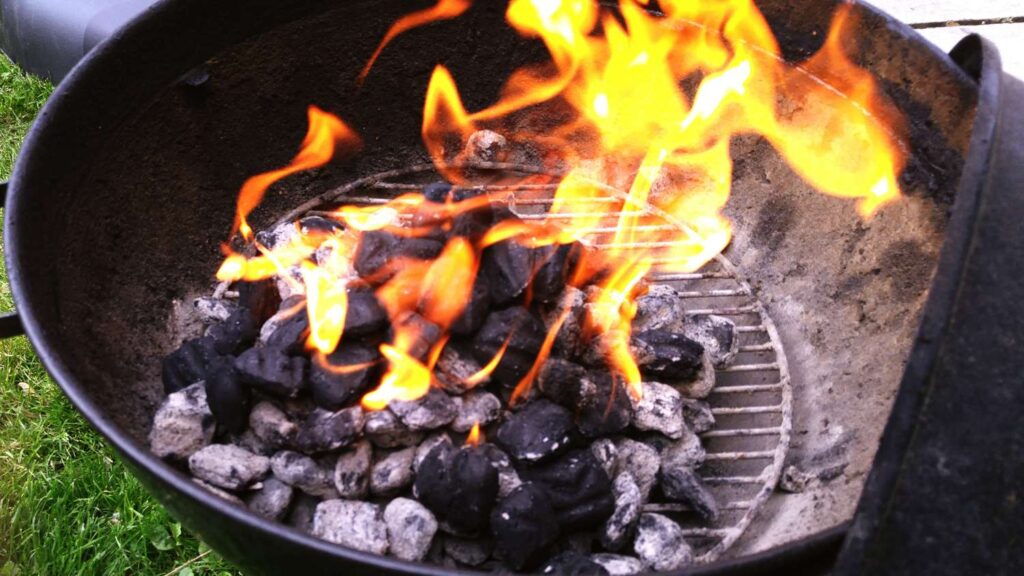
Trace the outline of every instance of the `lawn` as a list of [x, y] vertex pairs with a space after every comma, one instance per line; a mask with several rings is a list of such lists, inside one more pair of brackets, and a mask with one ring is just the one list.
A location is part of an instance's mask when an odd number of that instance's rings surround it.
[[[122, 574], [153, 575], [234, 574], [238, 572], [189, 534], [148, 495], [99, 436], [81, 418], [46, 373], [24, 337], [0, 342], [0, 576]], [[24, 74], [0, 54], [0, 181], [9, 176], [17, 151], [30, 124], [52, 89], [49, 84]], [[5, 271], [0, 270], [0, 309], [12, 310], [13, 306]]]

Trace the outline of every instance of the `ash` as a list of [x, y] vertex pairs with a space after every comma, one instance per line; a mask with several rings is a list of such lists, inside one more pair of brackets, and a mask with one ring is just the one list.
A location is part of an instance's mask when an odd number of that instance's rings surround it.
[[[342, 371], [323, 369], [303, 346], [309, 329], [301, 295], [288, 281], [236, 282], [229, 299], [203, 298], [196, 306], [206, 327], [202, 336], [188, 340], [163, 360], [164, 401], [153, 422], [149, 445], [156, 454], [191, 474], [198, 484], [234, 504], [342, 546], [445, 567], [510, 572], [622, 574], [680, 570], [700, 556], [683, 537], [684, 527], [703, 526], [721, 514], [714, 496], [700, 478], [705, 453], [698, 435], [714, 427], [714, 418], [705, 400], [714, 384], [714, 368], [726, 366], [736, 354], [735, 324], [724, 317], [688, 315], [675, 289], [661, 284], [641, 287], [630, 347], [643, 378], [641, 399], [603, 362], [602, 336], [587, 338], [581, 324], [595, 286], [569, 287], [568, 276], [575, 259], [587, 249], [583, 245], [530, 249], [508, 241], [487, 249], [469, 302], [434, 365], [432, 389], [417, 401], [393, 401], [380, 411], [362, 409], [359, 399], [377, 384], [387, 365], [378, 349], [393, 327], [370, 288], [382, 263], [396, 257], [435, 257], [445, 238], [406, 239], [379, 233], [358, 253], [355, 268], [366, 276], [352, 281], [344, 339], [327, 361], [360, 368]], [[514, 396], [513, 389], [529, 374], [555, 318], [566, 318], [528, 393]], [[487, 207], [462, 217], [465, 225], [447, 234], [469, 233], [514, 215]], [[400, 321], [418, 323], [423, 359], [441, 338], [440, 329], [416, 314]], [[488, 377], [465, 383], [501, 350], [505, 352]], [[452, 193], [446, 184], [428, 185], [428, 199]], [[481, 427], [484, 442], [473, 446], [466, 437], [475, 423]], [[295, 228], [290, 225], [261, 233], [267, 243]]]

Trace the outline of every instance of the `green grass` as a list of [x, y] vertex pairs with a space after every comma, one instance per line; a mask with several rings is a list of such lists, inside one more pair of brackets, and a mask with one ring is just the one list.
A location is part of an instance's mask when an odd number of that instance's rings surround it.
[[[104, 442], [77, 413], [48, 376], [24, 337], [0, 342], [0, 576], [26, 575], [130, 574], [149, 575], [234, 574], [238, 572], [193, 537], [183, 532], [181, 526], [142, 488]], [[0, 54], [0, 180], [8, 176], [25, 132], [52, 89], [49, 84], [24, 74]], [[5, 271], [0, 270], [0, 309], [9, 310], [13, 307]]]

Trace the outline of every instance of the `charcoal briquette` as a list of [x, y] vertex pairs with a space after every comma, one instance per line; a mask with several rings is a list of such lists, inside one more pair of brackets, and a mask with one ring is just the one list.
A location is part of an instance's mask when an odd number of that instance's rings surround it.
[[634, 409], [629, 391], [621, 379], [607, 372], [590, 371], [584, 380], [578, 404], [577, 426], [581, 434], [589, 438], [593, 438], [615, 434], [627, 428], [633, 420]]
[[609, 572], [602, 566], [594, 561], [589, 557], [579, 552], [569, 550], [559, 554], [546, 563], [540, 571], [541, 574], [550, 574], [562, 576], [608, 576]]
[[205, 337], [187, 340], [182, 343], [180, 347], [164, 357], [161, 363], [161, 375], [165, 394], [170, 394], [187, 387], [206, 378], [208, 365], [214, 360], [220, 356], [215, 349], [211, 340]]
[[242, 381], [263, 392], [277, 397], [294, 397], [303, 389], [305, 382], [307, 360], [302, 357], [288, 355], [283, 349], [269, 346], [251, 348], [235, 359], [234, 365], [241, 377]]
[[232, 355], [237, 354], [253, 344], [259, 333], [259, 329], [256, 320], [248, 309], [238, 308], [229, 314], [225, 320], [210, 327], [206, 335], [216, 352], [223, 355]]
[[521, 485], [495, 507], [491, 515], [491, 531], [495, 539], [495, 554], [513, 569], [519, 570], [536, 565], [543, 560], [544, 554], [551, 545], [555, 543], [560, 534], [559, 526], [552, 503], [544, 487], [528, 482]]
[[558, 301], [572, 272], [576, 265], [582, 251], [582, 245], [576, 242], [549, 248], [542, 252], [543, 262], [537, 270], [532, 283], [532, 292], [534, 300], [544, 303], [552, 303]]
[[410, 312], [395, 319], [390, 338], [393, 342], [395, 333], [400, 330], [413, 335], [413, 341], [406, 351], [410, 356], [423, 360], [442, 336], [442, 329], [419, 314]]
[[309, 318], [304, 308], [295, 307], [293, 314], [280, 322], [265, 343], [268, 347], [284, 350], [289, 354], [301, 354], [304, 350], [305, 339], [309, 331]]
[[631, 344], [641, 372], [646, 377], [669, 381], [693, 379], [701, 369], [704, 358], [704, 349], [699, 343], [681, 334], [659, 331], [634, 332]]
[[538, 399], [527, 404], [507, 418], [498, 429], [496, 435], [496, 442], [516, 460], [535, 462], [551, 457], [568, 448], [572, 440], [573, 416], [568, 410], [546, 399]]
[[492, 302], [498, 306], [506, 306], [518, 300], [533, 279], [538, 261], [543, 259], [542, 249], [535, 249], [524, 246], [513, 240], [507, 240], [490, 246], [483, 252], [480, 273], [487, 276], [491, 289]]
[[443, 241], [432, 237], [403, 237], [386, 231], [378, 230], [364, 233], [361, 238], [354, 261], [354, 267], [359, 275], [366, 278], [379, 272], [386, 264], [394, 262], [396, 258], [410, 258], [424, 260], [435, 259], [443, 249]]
[[473, 447], [456, 448], [447, 443], [438, 443], [422, 460], [417, 467], [414, 485], [414, 493], [421, 503], [433, 512], [444, 525], [461, 534], [477, 534], [487, 527], [490, 514], [496, 500], [499, 486], [497, 471], [483, 452]]
[[362, 431], [364, 420], [362, 411], [359, 406], [332, 412], [318, 408], [312, 411], [306, 419], [299, 425], [299, 429], [295, 439], [295, 445], [306, 454], [332, 451], [352, 443]]
[[543, 343], [545, 332], [543, 321], [532, 311], [520, 306], [490, 313], [473, 340], [472, 349], [475, 358], [484, 365], [490, 362], [508, 341], [501, 359], [492, 374], [492, 378], [507, 387], [514, 387], [529, 371], [534, 363]]
[[388, 319], [387, 314], [373, 293], [365, 291], [349, 291], [347, 295], [347, 306], [344, 329], [344, 337], [362, 337], [379, 332], [386, 327]]
[[462, 336], [470, 335], [478, 330], [484, 322], [491, 308], [491, 300], [490, 289], [487, 277], [482, 274], [478, 274], [475, 280], [469, 301], [466, 304], [461, 313], [451, 325], [449, 329], [452, 334]]
[[337, 349], [322, 360], [318, 359], [311, 363], [309, 371], [309, 384], [314, 402], [322, 408], [333, 410], [342, 408], [376, 381], [380, 366], [380, 355], [377, 348], [356, 343], [342, 342]]
[[249, 387], [243, 384], [231, 358], [222, 358], [214, 361], [209, 367], [206, 379], [206, 387], [207, 401], [214, 417], [223, 429], [233, 433], [240, 433], [246, 428], [251, 404], [251, 391]]
[[612, 513], [615, 507], [615, 499], [612, 493], [612, 483], [604, 469], [588, 448], [569, 452], [550, 462], [524, 468], [519, 472], [524, 480], [544, 488], [555, 510], [558, 521], [564, 530], [569, 531], [593, 527], [604, 522]]
[[678, 467], [662, 468], [660, 476], [660, 483], [663, 494], [669, 499], [687, 504], [706, 521], [714, 521], [718, 515], [718, 506], [715, 498], [701, 480], [692, 467]]
[[233, 284], [239, 295], [238, 302], [241, 307], [247, 309], [253, 317], [256, 325], [261, 325], [278, 311], [281, 304], [281, 298], [273, 278], [256, 281], [241, 281]]

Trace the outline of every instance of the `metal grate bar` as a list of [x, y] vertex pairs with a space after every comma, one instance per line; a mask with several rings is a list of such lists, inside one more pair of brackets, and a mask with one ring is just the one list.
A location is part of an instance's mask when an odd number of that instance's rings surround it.
[[764, 343], [762, 344], [740, 346], [738, 349], [738, 352], [755, 352], [768, 351], [772, 351], [775, 349], [771, 343]]
[[736, 333], [754, 333], [767, 332], [767, 327], [763, 325], [757, 325], [753, 326], [738, 326], [735, 328]]
[[711, 390], [711, 394], [726, 394], [752, 392], [775, 391], [782, 389], [782, 383], [776, 383], [774, 384], [750, 385], [726, 386], [720, 386], [716, 387]]
[[703, 477], [701, 480], [707, 484], [724, 485], [734, 485], [757, 484], [762, 484], [765, 480], [762, 474], [757, 476], [744, 476], [722, 477]]
[[713, 430], [705, 432], [700, 435], [703, 438], [715, 438], [738, 437], [777, 435], [782, 433], [781, 429], [777, 427], [772, 427], [768, 428], [731, 429]]
[[696, 280], [726, 278], [732, 278], [732, 275], [726, 272], [706, 272], [680, 273], [662, 272], [649, 275], [650, 280], [654, 282], [666, 282], [675, 281]]
[[739, 315], [757, 313], [758, 311], [755, 305], [748, 305], [746, 306], [742, 306], [722, 308], [713, 308], [688, 310], [687, 312], [692, 315], [712, 314], [719, 315]]
[[743, 451], [733, 452], [707, 453], [705, 457], [705, 461], [711, 460], [718, 461], [729, 461], [753, 459], [772, 459], [776, 456], [776, 451], [772, 450], [766, 451]]
[[780, 365], [774, 363], [753, 364], [729, 366], [717, 370], [717, 372], [723, 373], [748, 372], [778, 370]]
[[752, 414], [769, 413], [779, 413], [783, 411], [783, 405], [774, 405], [772, 406], [731, 407], [715, 407], [711, 408], [712, 414], [717, 415]]

